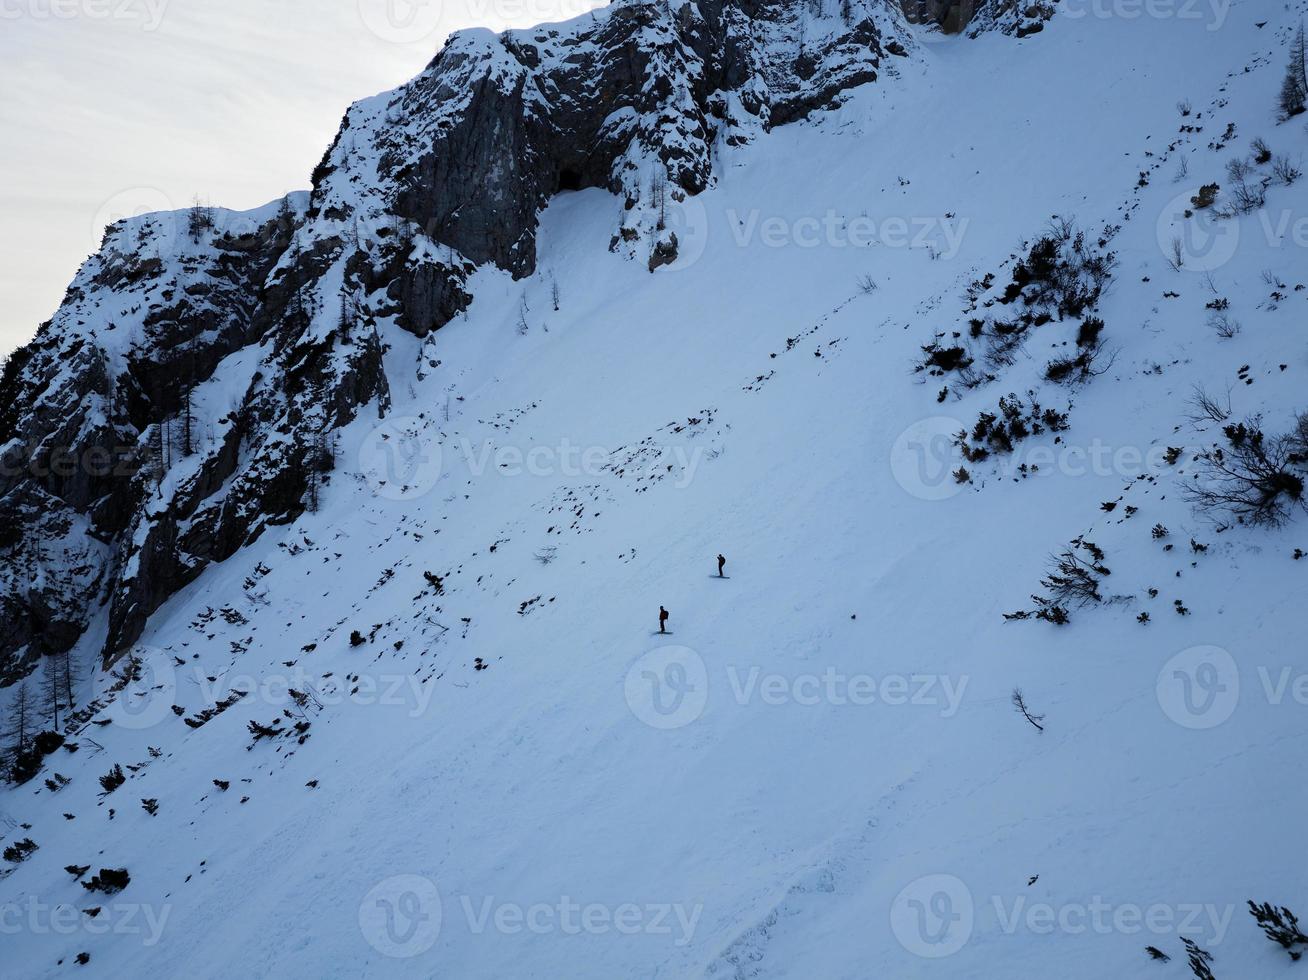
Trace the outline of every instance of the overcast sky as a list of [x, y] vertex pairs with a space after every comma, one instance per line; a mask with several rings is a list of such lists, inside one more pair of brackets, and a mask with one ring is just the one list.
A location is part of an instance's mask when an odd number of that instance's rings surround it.
[[52, 315], [80, 262], [98, 246], [105, 223], [130, 213], [187, 206], [196, 194], [215, 205], [246, 209], [304, 187], [350, 102], [393, 87], [421, 71], [451, 31], [474, 25], [499, 29], [565, 19], [602, 4], [597, 0], [0, 0], [0, 355], [30, 338], [38, 324]]

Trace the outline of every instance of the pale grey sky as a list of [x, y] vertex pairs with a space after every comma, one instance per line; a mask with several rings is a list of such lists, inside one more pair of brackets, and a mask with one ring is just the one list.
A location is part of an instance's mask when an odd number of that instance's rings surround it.
[[0, 356], [24, 341], [53, 313], [81, 261], [98, 246], [105, 223], [127, 214], [187, 206], [197, 193], [214, 206], [252, 208], [307, 184], [348, 103], [399, 84], [421, 70], [453, 30], [475, 25], [499, 29], [565, 19], [602, 5], [602, 0], [0, 0]]

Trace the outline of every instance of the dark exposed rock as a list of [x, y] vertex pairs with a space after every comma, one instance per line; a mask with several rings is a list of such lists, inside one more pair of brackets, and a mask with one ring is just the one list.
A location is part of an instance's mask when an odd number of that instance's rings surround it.
[[[364, 411], [384, 414], [390, 402], [382, 355], [393, 330], [428, 337], [474, 302], [467, 282], [479, 264], [491, 263], [520, 278], [535, 271], [537, 215], [556, 193], [600, 187], [620, 199], [611, 247], [655, 268], [676, 261], [679, 241], [663, 220], [666, 207], [712, 185], [715, 146], [747, 144], [769, 129], [842, 104], [852, 89], [884, 76], [916, 46], [896, 1], [825, 5], [767, 0], [624, 0], [572, 22], [497, 35], [476, 30], [455, 35], [416, 80], [351, 107], [313, 176], [313, 190], [246, 214], [213, 210], [211, 226], [194, 233], [183, 211], [116, 222], [71, 285], [59, 312], [0, 374], [0, 685], [25, 675], [44, 653], [71, 648], [96, 616], [107, 617], [106, 662], [130, 647], [160, 604], [208, 567], [303, 511], [320, 440]], [[904, 0], [915, 17], [945, 24], [953, 2]], [[979, 0], [975, 20], [996, 23], [1002, 0]]]
[[984, 32], [993, 31], [1018, 37], [1024, 37], [1040, 32], [1053, 13], [1056, 0], [900, 0], [903, 12], [910, 23], [937, 27], [946, 34], [966, 33], [973, 38]]

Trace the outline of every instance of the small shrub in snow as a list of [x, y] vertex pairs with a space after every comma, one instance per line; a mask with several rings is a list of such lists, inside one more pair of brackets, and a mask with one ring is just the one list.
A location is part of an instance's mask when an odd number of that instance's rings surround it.
[[1082, 606], [1103, 601], [1099, 588], [1100, 579], [1112, 573], [1103, 563], [1104, 552], [1091, 542], [1078, 538], [1073, 541], [1070, 548], [1051, 558], [1051, 571], [1041, 583], [1047, 592], [1049, 599], [1061, 605]]
[[1207, 322], [1209, 327], [1222, 339], [1234, 339], [1242, 330], [1240, 323], [1225, 310], [1219, 310], [1210, 314]]
[[1109, 230], [1094, 243], [1069, 220], [1059, 219], [1054, 222], [1050, 231], [1036, 241], [1027, 254], [1014, 268], [1013, 279], [1002, 301], [1010, 303], [1021, 296], [1027, 306], [1038, 306], [1057, 313], [1059, 317], [1078, 316], [1095, 306], [1111, 278], [1117, 259], [1106, 247], [1113, 230]]
[[3, 856], [5, 860], [16, 864], [26, 860], [32, 853], [40, 848], [30, 837], [16, 842], [3, 850]]
[[1256, 180], [1250, 183], [1240, 179], [1232, 184], [1229, 202], [1219, 215], [1227, 218], [1250, 214], [1264, 207], [1266, 203], [1267, 180]]
[[1308, 944], [1308, 938], [1299, 927], [1297, 918], [1293, 912], [1286, 907], [1275, 907], [1270, 903], [1258, 904], [1249, 899], [1250, 913], [1269, 939], [1284, 948], [1292, 960], [1299, 960]]
[[1064, 552], [1051, 556], [1049, 573], [1040, 581], [1046, 594], [1031, 596], [1036, 608], [1003, 614], [1007, 620], [1040, 619], [1060, 626], [1070, 622], [1068, 607], [1079, 607], [1104, 602], [1103, 597], [1099, 590], [1101, 580], [1112, 573], [1103, 563], [1105, 554], [1097, 545], [1082, 538], [1075, 538]]
[[202, 710], [192, 717], [183, 718], [185, 724], [192, 729], [197, 729], [201, 727], [245, 696], [246, 691], [236, 691], [215, 705]]
[[1210, 422], [1224, 424], [1231, 417], [1231, 404], [1229, 388], [1225, 396], [1212, 396], [1202, 386], [1196, 385], [1192, 390], [1188, 403], [1190, 410], [1186, 417], [1191, 424], [1198, 427]]
[[107, 894], [114, 894], [123, 890], [130, 884], [130, 875], [126, 869], [115, 869], [103, 868], [88, 882], [82, 882], [83, 887], [89, 891]]
[[924, 371], [936, 376], [952, 371], [958, 371], [969, 367], [973, 362], [966, 349], [959, 345], [942, 346], [938, 339], [922, 347], [924, 357], [917, 368], [918, 371]]
[[1014, 688], [1011, 697], [1011, 701], [1016, 711], [1023, 715], [1026, 720], [1039, 731], [1043, 732], [1044, 728], [1041, 723], [1044, 719], [1045, 715], [1033, 715], [1026, 704], [1023, 693], [1020, 688]]
[[1191, 198], [1191, 203], [1195, 210], [1200, 210], [1210, 208], [1215, 202], [1220, 189], [1219, 185], [1215, 183], [1202, 185], [1198, 193]]
[[1226, 166], [1226, 172], [1229, 179], [1234, 182], [1238, 181], [1242, 182], [1247, 178], [1250, 173], [1252, 168], [1250, 163], [1242, 158], [1237, 157], [1229, 160]]
[[965, 460], [974, 463], [981, 462], [993, 454], [1006, 454], [1012, 452], [1017, 443], [1027, 438], [1049, 432], [1064, 432], [1068, 426], [1067, 415], [1041, 406], [1034, 398], [1035, 392], [1027, 392], [1033, 398], [1029, 405], [1013, 393], [999, 399], [998, 411], [994, 413], [984, 412], [980, 414], [971, 431], [960, 431], [954, 438]]
[[1255, 416], [1237, 424], [1227, 424], [1223, 430], [1226, 446], [1217, 445], [1197, 456], [1198, 472], [1184, 485], [1187, 498], [1209, 516], [1229, 515], [1238, 522], [1261, 526], [1276, 526], [1285, 522], [1294, 510], [1304, 505], [1304, 479], [1296, 470], [1304, 465], [1298, 434], [1268, 437], [1262, 431], [1260, 418]]
[[1105, 327], [1102, 319], [1092, 316], [1088, 316], [1083, 321], [1078, 331], [1076, 341], [1077, 347], [1093, 347], [1097, 345], [1100, 335]]
[[107, 795], [113, 792], [118, 788], [126, 781], [126, 777], [120, 765], [115, 764], [109, 772], [99, 778], [99, 782], [103, 789], [103, 795]]
[[1302, 171], [1300, 167], [1285, 156], [1279, 156], [1272, 162], [1272, 177], [1275, 182], [1283, 186], [1291, 186], [1302, 177]]
[[1212, 954], [1198, 946], [1194, 941], [1187, 937], [1182, 937], [1182, 941], [1186, 951], [1191, 971], [1196, 980], [1216, 980], [1209, 965], [1213, 959]]
[[1067, 384], [1084, 381], [1104, 373], [1112, 366], [1115, 356], [1110, 356], [1105, 364], [1099, 363], [1103, 348], [1096, 342], [1088, 346], [1082, 347], [1075, 356], [1055, 358], [1046, 365], [1045, 374], [1046, 379], [1053, 382]]
[[253, 744], [264, 738], [272, 739], [284, 734], [284, 730], [277, 727], [281, 724], [281, 719], [277, 718], [267, 725], [262, 724], [251, 719], [248, 723], [248, 730], [253, 737]]

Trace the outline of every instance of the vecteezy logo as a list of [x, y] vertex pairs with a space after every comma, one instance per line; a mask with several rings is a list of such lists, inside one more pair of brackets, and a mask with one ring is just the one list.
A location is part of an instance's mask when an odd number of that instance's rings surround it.
[[1168, 203], [1159, 216], [1156, 226], [1156, 237], [1160, 249], [1169, 261], [1176, 262], [1179, 258], [1179, 270], [1201, 273], [1215, 270], [1226, 264], [1234, 255], [1237, 249], [1240, 235], [1239, 224], [1235, 218], [1219, 218], [1211, 207], [1195, 209], [1192, 199], [1201, 193], [1199, 188], [1193, 188], [1176, 196]]
[[119, 663], [120, 675], [127, 678], [127, 683], [116, 694], [105, 713], [113, 724], [129, 730], [142, 730], [154, 727], [170, 715], [177, 689], [175, 663], [171, 655], [152, 647], [138, 646]]
[[366, 941], [379, 952], [390, 958], [409, 958], [420, 955], [430, 949], [439, 937], [442, 921], [442, 906], [438, 888], [433, 881], [420, 875], [407, 874], [392, 877], [380, 882], [369, 891], [359, 906], [358, 919], [361, 932]]
[[662, 267], [658, 271], [682, 271], [694, 265], [704, 254], [708, 240], [708, 217], [706, 209], [697, 197], [687, 197], [681, 201], [669, 198], [663, 215], [664, 227], [677, 237], [677, 259], [670, 264]]
[[358, 455], [359, 468], [376, 495], [391, 500], [408, 500], [427, 494], [436, 484], [440, 478], [442, 458], [441, 448], [428, 433], [428, 422], [414, 417], [400, 416], [385, 420], [377, 425], [362, 442]]
[[627, 674], [625, 684], [625, 697], [632, 712], [639, 720], [652, 727], [665, 730], [683, 727], [698, 719], [706, 707], [708, 695], [708, 678], [706, 665], [696, 651], [684, 646], [664, 646], [645, 654], [632, 665]]
[[432, 36], [440, 26], [443, 4], [438, 0], [358, 0], [358, 9], [361, 20], [372, 33], [383, 41], [400, 44], [417, 42]]
[[922, 500], [933, 501], [948, 499], [961, 491], [962, 486], [953, 474], [962, 463], [961, 453], [956, 442], [956, 435], [965, 428], [958, 420], [943, 416], [934, 416], [916, 422], [900, 433], [891, 448], [890, 463], [895, 480], [906, 492]]
[[1181, 726], [1192, 729], [1208, 729], [1218, 726], [1231, 717], [1237, 707], [1240, 695], [1239, 667], [1229, 652], [1217, 646], [1195, 646], [1182, 651], [1167, 661], [1157, 676], [1156, 694], [1160, 706], [1167, 717]]
[[[104, 202], [93, 217], [90, 230], [97, 246], [108, 227], [124, 219], [137, 218], [148, 214], [152, 216], [153, 233], [148, 242], [151, 251], [161, 255], [171, 255], [179, 232], [180, 214], [167, 194], [157, 188], [139, 187], [121, 191]], [[141, 244], [135, 240], [130, 243], [133, 249]]]
[[892, 903], [890, 915], [891, 928], [898, 941], [909, 952], [925, 958], [941, 958], [958, 952], [970, 938], [974, 922], [974, 906], [970, 891], [964, 882], [952, 875], [932, 874], [916, 879], [899, 892]]

